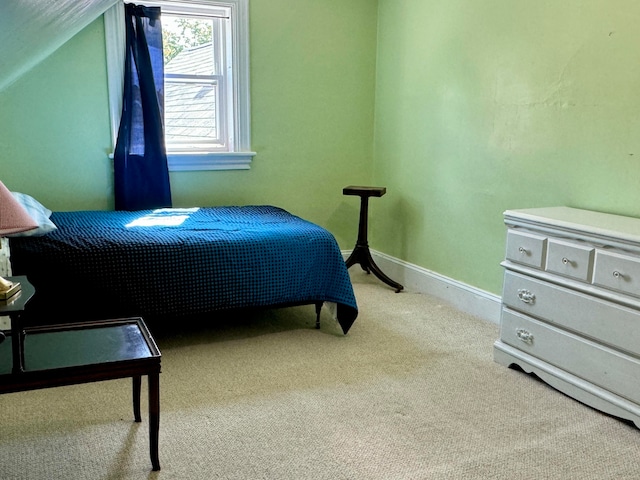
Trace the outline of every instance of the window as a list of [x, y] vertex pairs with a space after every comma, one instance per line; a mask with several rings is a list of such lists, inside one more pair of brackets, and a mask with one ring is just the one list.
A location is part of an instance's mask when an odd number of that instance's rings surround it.
[[[161, 7], [165, 61], [164, 109], [165, 139], [170, 171], [193, 170], [248, 169], [255, 153], [250, 148], [249, 62], [248, 53], [248, 0], [205, 1], [191, 0], [139, 0], [138, 4]], [[124, 27], [122, 3], [105, 12], [105, 26], [113, 145], [115, 145], [122, 105], [122, 81], [124, 65]]]

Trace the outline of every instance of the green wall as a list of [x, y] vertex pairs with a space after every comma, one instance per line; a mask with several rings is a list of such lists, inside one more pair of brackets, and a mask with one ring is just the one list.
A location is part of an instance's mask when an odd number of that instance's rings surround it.
[[104, 32], [101, 18], [79, 34], [43, 62], [0, 92], [0, 179], [10, 189], [31, 194], [52, 210], [79, 209], [107, 209], [113, 204], [111, 163], [107, 156], [111, 149], [111, 140], [106, 83]]
[[502, 282], [500, 262], [504, 254], [503, 210], [510, 209], [562, 205], [640, 217], [640, 28], [640, 3], [629, 1], [540, 0], [535, 2], [496, 0], [477, 2], [457, 0], [379, 0], [374, 163], [374, 182], [386, 186], [389, 193], [376, 204], [376, 217], [370, 243], [375, 249], [493, 293], [500, 293]]
[[[252, 146], [257, 153], [250, 171], [174, 172], [170, 174], [174, 206], [237, 204], [274, 204], [329, 228], [347, 249], [354, 244], [357, 231], [358, 204], [342, 195], [342, 188], [350, 183], [370, 183], [373, 142], [377, 2], [369, 0], [250, 0], [250, 12], [252, 115]], [[113, 209], [112, 161], [107, 158], [111, 148], [103, 21], [100, 17], [43, 62], [0, 93], [0, 178], [10, 189], [29, 193], [53, 210]]]
[[[251, 0], [252, 144], [258, 154], [250, 171], [171, 173], [172, 191], [176, 206], [265, 203], [278, 205], [331, 229], [344, 250], [352, 249], [357, 231], [358, 198], [341, 196], [342, 187], [352, 184], [387, 186], [387, 195], [370, 203], [370, 245], [377, 250], [489, 292], [500, 294], [505, 231], [501, 215], [505, 209], [565, 205], [640, 217], [640, 28], [640, 4], [630, 0], [540, 0], [533, 2], [506, 0]], [[113, 209], [111, 161], [103, 24], [99, 18], [36, 68], [0, 93], [0, 179], [12, 189], [30, 193], [54, 210]]]

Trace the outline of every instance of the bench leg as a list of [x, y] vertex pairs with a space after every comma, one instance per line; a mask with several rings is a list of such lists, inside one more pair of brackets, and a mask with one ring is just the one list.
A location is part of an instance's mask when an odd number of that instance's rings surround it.
[[141, 376], [132, 376], [133, 396], [133, 408], [134, 418], [135, 422], [141, 422], [141, 409], [140, 405], [141, 389]]
[[159, 373], [148, 374], [149, 406], [149, 423], [150, 445], [150, 454], [153, 470], [158, 471], [160, 470], [159, 453], [159, 420], [160, 412], [159, 389]]

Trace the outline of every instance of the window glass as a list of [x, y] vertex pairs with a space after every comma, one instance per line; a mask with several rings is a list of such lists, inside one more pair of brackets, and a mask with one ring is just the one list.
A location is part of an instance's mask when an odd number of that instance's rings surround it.
[[[232, 143], [227, 135], [227, 118], [232, 122], [233, 111], [227, 112], [224, 100], [225, 88], [225, 73], [232, 74], [232, 70], [227, 71], [224, 67], [228, 62], [222, 53], [222, 46], [227, 39], [222, 37], [228, 29], [223, 18], [204, 19], [197, 17], [163, 14], [162, 19], [165, 68], [165, 140], [168, 153], [188, 151], [229, 151]], [[232, 77], [228, 83], [233, 86]]]

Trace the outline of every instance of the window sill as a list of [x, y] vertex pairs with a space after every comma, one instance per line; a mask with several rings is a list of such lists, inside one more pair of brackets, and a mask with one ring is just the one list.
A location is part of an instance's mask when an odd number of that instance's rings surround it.
[[[167, 155], [169, 171], [195, 171], [218, 170], [248, 170], [254, 157], [257, 152], [222, 152], [220, 153], [175, 153]], [[113, 152], [108, 157], [113, 160]]]
[[213, 170], [248, 170], [256, 152], [222, 152], [220, 153], [173, 153], [167, 154], [169, 171], [190, 171]]

